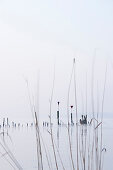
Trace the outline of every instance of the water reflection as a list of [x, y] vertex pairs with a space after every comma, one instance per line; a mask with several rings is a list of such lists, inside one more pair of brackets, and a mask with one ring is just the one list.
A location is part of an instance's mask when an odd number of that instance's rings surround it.
[[59, 149], [59, 129], [60, 127], [58, 125], [57, 130], [57, 145]]
[[[15, 121], [13, 126], [1, 126], [0, 130], [2, 135], [1, 136], [3, 140], [7, 143], [9, 147], [16, 157], [16, 158], [22, 165], [24, 170], [31, 170], [35, 169], [33, 167], [37, 168], [37, 161], [36, 148], [35, 129], [33, 124], [32, 126], [30, 122], [28, 125], [26, 123], [22, 125], [23, 124], [16, 123], [16, 127], [15, 125]], [[53, 134], [56, 145], [57, 148], [55, 148], [57, 157], [59, 164], [59, 170], [62, 169], [61, 162], [60, 163], [58, 152], [59, 152], [62, 159], [62, 161], [66, 169], [70, 169], [70, 161], [69, 146], [67, 129], [66, 125], [56, 126], [53, 123], [52, 129], [53, 127]], [[107, 151], [105, 156], [104, 165], [104, 170], [108, 167], [113, 170], [113, 165], [111, 160], [113, 152], [113, 147], [112, 142], [113, 140], [112, 129], [108, 128], [104, 128], [103, 133], [103, 143], [105, 147], [102, 148], [107, 148]], [[46, 148], [52, 169], [54, 169], [54, 160], [52, 147], [50, 135], [48, 132], [50, 127], [46, 125], [47, 126], [43, 126], [43, 122], [41, 127], [40, 125], [40, 131]], [[79, 138], [81, 142], [79, 143], [80, 147], [84, 150], [85, 150], [86, 141], [88, 141], [85, 139], [89, 138], [89, 131], [91, 131], [91, 126], [81, 125], [79, 127], [78, 125], [79, 133]], [[72, 148], [74, 161], [76, 161], [76, 154], [75, 156], [76, 148], [76, 126], [70, 126], [69, 129], [70, 129], [70, 133]], [[44, 168], [46, 168], [46, 170], [48, 170], [47, 160], [46, 158], [45, 151], [42, 144], [43, 159], [44, 163]], [[7, 136], [11, 136], [11, 140], [13, 141], [13, 146], [11, 143], [8, 138], [10, 138]], [[8, 168], [9, 165], [7, 164], [7, 168], [2, 168], [2, 170], [8, 169], [9, 170], [11, 168]], [[0, 161], [1, 166], [3, 164], [5, 163]], [[58, 147], [58, 151], [57, 153], [57, 149]]]

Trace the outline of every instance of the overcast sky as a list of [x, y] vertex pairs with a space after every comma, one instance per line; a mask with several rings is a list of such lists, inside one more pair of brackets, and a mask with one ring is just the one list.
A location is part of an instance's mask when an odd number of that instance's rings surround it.
[[[36, 95], [36, 85], [38, 72], [40, 72], [40, 114], [46, 117], [49, 113], [49, 100], [50, 98], [52, 85], [54, 68], [54, 62], [55, 64], [55, 75], [56, 73], [53, 106], [53, 113], [55, 114], [57, 107], [56, 101], [60, 101], [62, 114], [66, 114], [67, 100], [67, 95], [73, 60], [74, 56], [76, 58], [78, 106], [79, 113], [84, 112], [85, 114], [86, 104], [85, 98], [86, 84], [86, 75], [87, 73], [88, 101], [88, 112], [91, 112], [91, 77], [92, 63], [95, 49], [96, 49], [95, 66], [94, 72], [95, 74], [94, 83], [95, 105], [95, 113], [97, 110], [96, 106], [97, 104], [97, 98], [99, 98], [100, 112], [101, 110], [101, 103], [105, 72], [106, 63], [108, 63], [107, 79], [105, 101], [104, 109], [105, 111], [105, 117], [112, 117], [113, 107], [112, 103], [113, 99], [113, 43], [113, 0], [62, 0], [20, 0], [0, 0], [0, 118], [7, 116], [11, 119], [15, 118], [22, 119], [26, 118], [31, 119], [30, 106], [29, 108], [28, 94], [24, 77], [28, 78], [30, 89], [35, 97]], [[70, 98], [70, 104], [74, 105], [73, 88], [72, 84]], [[98, 85], [99, 92], [97, 96], [97, 87]]]

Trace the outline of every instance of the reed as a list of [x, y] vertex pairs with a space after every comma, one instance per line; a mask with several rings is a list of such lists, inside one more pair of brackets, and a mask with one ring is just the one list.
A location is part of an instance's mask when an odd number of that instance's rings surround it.
[[[67, 102], [67, 125], [65, 126], [67, 130], [68, 135], [69, 147], [71, 162], [71, 169], [74, 170], [103, 170], [103, 166], [104, 154], [106, 150], [106, 149], [103, 148], [102, 141], [103, 140], [102, 135], [103, 135], [102, 131], [103, 127], [102, 128], [103, 120], [103, 116], [104, 102], [105, 94], [106, 82], [107, 72], [106, 70], [105, 77], [104, 88], [103, 92], [102, 103], [102, 111], [101, 120], [99, 123], [99, 90], [97, 87], [97, 115], [95, 116], [94, 93], [94, 65], [95, 60], [93, 61], [92, 72], [91, 94], [92, 106], [92, 118], [89, 124], [85, 126], [86, 125], [79, 125], [78, 118], [78, 109], [77, 96], [76, 71], [75, 60], [74, 58], [73, 63], [72, 70], [69, 84]], [[53, 170], [52, 165], [51, 159], [49, 157], [49, 152], [47, 152], [47, 147], [45, 144], [45, 142], [42, 137], [39, 126], [39, 120], [38, 118], [39, 112], [36, 112], [36, 107], [34, 103], [32, 102], [31, 97], [29, 90], [28, 82], [27, 81], [27, 85], [31, 110], [33, 116], [35, 127], [36, 134], [37, 152], [38, 166], [38, 170], [42, 170], [44, 169], [43, 162], [43, 158], [42, 145], [43, 145], [46, 156], [47, 161], [49, 170]], [[74, 99], [76, 108], [75, 113], [76, 122], [75, 123], [75, 133], [76, 138], [75, 141], [76, 149], [74, 154], [76, 155], [76, 160], [73, 156], [73, 153], [70, 134], [69, 112], [69, 104], [70, 92], [72, 80], [73, 77], [74, 83]], [[50, 110], [49, 114], [50, 124], [50, 132], [48, 129], [48, 133], [49, 133], [51, 137], [52, 149], [54, 157], [55, 167], [56, 170], [60, 170], [58, 160], [60, 160], [62, 167], [63, 170], [69, 170], [64, 167], [64, 166], [62, 158], [55, 142], [53, 131], [52, 122], [52, 106], [54, 90], [55, 78], [55, 70], [54, 68], [54, 73], [52, 89], [50, 100]], [[86, 88], [85, 99], [86, 106], [85, 110], [87, 115], [87, 75], [86, 78]]]
[[74, 62], [73, 64], [72, 71], [69, 84], [68, 91], [67, 104], [67, 114], [68, 126], [67, 124], [68, 129], [67, 127], [68, 133], [69, 147], [70, 152], [71, 162], [73, 170], [75, 170], [74, 162], [73, 158], [72, 149], [71, 143], [70, 132], [70, 128], [69, 123], [70, 125], [69, 120], [69, 103], [70, 91], [72, 79], [74, 68]]
[[12, 152], [9, 148], [5, 141], [4, 136], [6, 134], [7, 134], [7, 135], [10, 139], [11, 141], [11, 138], [7, 133], [4, 132], [0, 134], [1, 135], [3, 135], [3, 138], [1, 142], [0, 140], [0, 145], [5, 153], [3, 153], [5, 154], [1, 153], [1, 158], [4, 158], [4, 161], [5, 159], [14, 170], [16, 169], [21, 170], [23, 170], [22, 166], [21, 166]]
[[54, 156], [56, 168], [58, 170], [58, 166], [56, 154], [54, 141], [53, 136], [52, 122], [52, 117], [51, 119], [52, 113], [52, 107], [53, 95], [54, 91], [55, 79], [55, 64], [54, 66], [54, 73], [53, 80], [52, 91], [50, 101], [50, 116], [49, 114], [50, 122], [50, 132], [52, 145]]

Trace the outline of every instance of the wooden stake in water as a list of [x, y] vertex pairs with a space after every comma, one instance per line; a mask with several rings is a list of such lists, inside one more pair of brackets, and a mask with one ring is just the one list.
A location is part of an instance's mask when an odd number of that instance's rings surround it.
[[5, 122], [5, 118], [3, 118], [3, 135], [4, 137], [4, 132]]
[[8, 117], [7, 119], [7, 136], [8, 134], [8, 130], [9, 124]]
[[71, 107], [71, 125], [73, 125], [73, 116], [72, 112], [73, 106], [69, 106]]
[[8, 117], [7, 120], [7, 127], [9, 125], [8, 121]]
[[58, 102], [58, 109], [57, 114], [57, 118], [58, 126], [60, 124], [59, 119], [59, 106], [60, 102]]

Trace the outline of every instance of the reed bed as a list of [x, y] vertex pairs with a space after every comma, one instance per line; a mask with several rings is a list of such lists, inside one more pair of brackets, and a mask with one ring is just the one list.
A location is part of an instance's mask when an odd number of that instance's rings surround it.
[[[69, 84], [67, 99], [67, 124], [64, 124], [66, 125], [62, 127], [62, 125], [57, 125], [61, 128], [66, 128], [67, 132], [69, 155], [66, 156], [69, 157], [70, 170], [102, 170], [104, 169], [104, 157], [106, 150], [107, 149], [103, 147], [103, 121], [104, 103], [106, 86], [107, 72], [107, 66], [106, 68], [104, 86], [103, 91], [102, 102], [101, 115], [101, 119], [99, 119], [99, 91], [97, 87], [97, 115], [95, 115], [94, 104], [94, 69], [94, 63], [93, 61], [92, 72], [92, 85], [91, 89], [92, 101], [92, 118], [88, 124], [84, 125], [80, 124], [78, 119], [77, 94], [76, 70], [76, 62], [74, 58], [73, 62], [72, 71]], [[37, 163], [37, 169], [40, 170], [45, 170], [44, 167], [44, 155], [45, 155], [48, 167], [46, 167], [46, 170], [69, 170], [65, 165], [65, 162], [63, 162], [62, 155], [56, 143], [56, 141], [53, 129], [52, 118], [52, 106], [54, 90], [55, 80], [55, 68], [54, 71], [52, 90], [50, 100], [49, 124], [49, 128], [47, 129], [47, 133], [49, 134], [51, 142], [50, 144], [52, 149], [51, 152], [54, 152], [51, 154], [49, 151], [40, 129], [39, 120], [39, 81], [38, 84], [38, 89], [37, 93], [38, 103], [37, 108], [35, 103], [33, 94], [31, 94], [28, 81], [29, 80], [25, 79], [27, 87], [28, 92], [28, 96], [35, 129], [36, 141]], [[4, 140], [3, 144], [0, 141], [0, 145], [4, 151], [4, 153], [1, 153], [1, 157], [3, 157], [12, 167], [12, 169], [17, 169], [21, 170], [23, 169], [16, 159], [13, 154], [10, 150]], [[74, 89], [74, 101], [75, 101], [74, 105], [76, 106], [75, 113], [75, 124], [73, 125], [70, 124], [69, 116], [70, 92], [72, 81], [73, 79]], [[71, 134], [70, 129], [72, 128], [76, 129], [75, 130], [75, 135], [74, 133], [75, 138], [74, 143], [73, 145], [71, 139]], [[87, 75], [86, 78], [86, 113], [87, 115]], [[53, 157], [52, 159], [50, 155], [54, 156]], [[59, 161], [61, 165], [60, 167], [59, 165]]]
[[[92, 86], [91, 90], [92, 98], [92, 118], [88, 125], [83, 125], [79, 124], [78, 117], [77, 98], [76, 75], [75, 58], [73, 61], [72, 73], [71, 74], [68, 92], [67, 103], [67, 125], [65, 125], [68, 135], [69, 149], [70, 155], [68, 155], [70, 158], [70, 163], [71, 165], [70, 170], [99, 170], [103, 170], [104, 157], [105, 151], [106, 153], [106, 148], [103, 148], [103, 141], [102, 143], [103, 137], [103, 130], [102, 132], [103, 126], [102, 128], [103, 122], [103, 116], [104, 102], [105, 94], [107, 71], [107, 67], [106, 69], [104, 86], [102, 102], [102, 113], [100, 123], [98, 118], [99, 114], [97, 110], [97, 114], [95, 117], [94, 104], [94, 97], [93, 93], [94, 83], [94, 63], [93, 61], [92, 72]], [[40, 129], [38, 116], [39, 112], [37, 113], [35, 108], [35, 104], [32, 104], [33, 102], [30, 95], [28, 82], [27, 81], [27, 85], [28, 91], [30, 104], [33, 117], [35, 126], [36, 133], [37, 153], [38, 166], [38, 170], [43, 170], [43, 155], [46, 154], [46, 158], [48, 163], [48, 168], [49, 170], [53, 170], [51, 159], [47, 150], [47, 146], [46, 146], [41, 134]], [[55, 70], [54, 68], [54, 73], [52, 91], [50, 99], [50, 111], [49, 115], [50, 125], [50, 129], [46, 132], [50, 134], [50, 136], [54, 160], [56, 170], [68, 170], [70, 169], [66, 169], [65, 165], [62, 159], [61, 154], [56, 144], [56, 142], [54, 138], [52, 122], [52, 105], [54, 89], [55, 79]], [[70, 91], [72, 80], [73, 77], [74, 79], [74, 96], [76, 109], [75, 112], [75, 119], [76, 117], [75, 126], [71, 128], [75, 128], [75, 134], [76, 138], [75, 139], [75, 144], [76, 148], [73, 152], [70, 130], [71, 126], [69, 122], [69, 101]], [[87, 76], [86, 78], [86, 115], [87, 113]], [[61, 163], [62, 167], [63, 168], [59, 167], [59, 158]], [[98, 99], [98, 91], [97, 94], [97, 103], [99, 106]], [[42, 145], [44, 148], [45, 153], [42, 152]]]

